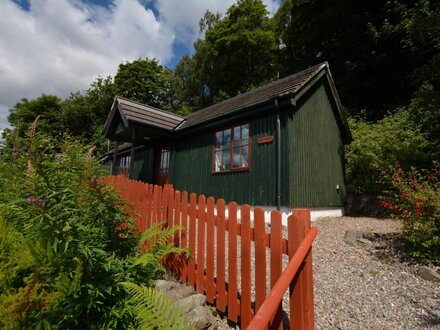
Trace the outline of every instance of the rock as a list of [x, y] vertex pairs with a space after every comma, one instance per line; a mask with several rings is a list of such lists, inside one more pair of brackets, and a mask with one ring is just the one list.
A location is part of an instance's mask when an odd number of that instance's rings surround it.
[[424, 266], [420, 266], [418, 269], [418, 275], [422, 278], [426, 280], [436, 282], [440, 282], [440, 276], [433, 270], [428, 267]]
[[156, 280], [155, 286], [157, 290], [164, 292], [170, 291], [171, 290], [178, 286], [178, 283], [173, 282], [169, 281], [161, 280]]
[[371, 241], [374, 241], [376, 237], [376, 233], [370, 232], [364, 232], [362, 233], [363, 238]]
[[349, 230], [345, 232], [344, 239], [345, 243], [352, 246], [372, 246], [375, 244], [371, 241], [375, 239], [375, 234], [370, 232], [366, 232]]
[[195, 294], [184, 298], [177, 301], [176, 305], [180, 306], [183, 312], [187, 313], [197, 308], [197, 307], [204, 306], [206, 302], [206, 298], [204, 295], [200, 294]]
[[184, 285], [178, 285], [171, 290], [167, 291], [168, 296], [169, 296], [172, 301], [177, 301], [181, 299], [185, 298], [194, 294], [195, 292], [194, 288], [190, 286]]
[[196, 308], [186, 315], [188, 315], [189, 322], [192, 324], [199, 330], [206, 329], [217, 329], [216, 319], [214, 317], [210, 311], [210, 309], [202, 306]]
[[358, 242], [364, 245], [368, 246], [372, 246], [373, 244], [373, 242], [367, 239], [363, 238], [358, 238], [357, 241]]
[[363, 238], [363, 233], [358, 231], [349, 230], [345, 232], [344, 239], [345, 242], [350, 245], [355, 246], [357, 245], [357, 239], [359, 238]]

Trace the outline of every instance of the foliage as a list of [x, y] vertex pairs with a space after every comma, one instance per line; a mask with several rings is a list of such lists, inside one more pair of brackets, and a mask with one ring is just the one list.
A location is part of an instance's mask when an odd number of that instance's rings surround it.
[[406, 173], [399, 167], [392, 176], [392, 185], [393, 189], [389, 191], [382, 201], [383, 206], [391, 211], [392, 215], [402, 221], [402, 231], [406, 242], [413, 256], [421, 258], [433, 263], [440, 264], [440, 188], [439, 184], [440, 174], [440, 165], [438, 162], [435, 168], [430, 172], [421, 172], [413, 169]]
[[[0, 328], [129, 328], [135, 325], [134, 303], [120, 283], [131, 282], [149, 286], [161, 268], [157, 258], [171, 252], [182, 252], [163, 244], [173, 233], [173, 229], [167, 229], [162, 237], [160, 229], [154, 228], [142, 238], [134, 232], [135, 227], [124, 203], [110, 186], [100, 184], [94, 179], [99, 169], [88, 148], [69, 138], [61, 142], [36, 131], [35, 122], [29, 131], [26, 139], [16, 138], [12, 148], [5, 148], [0, 159]], [[144, 246], [147, 238], [153, 235], [158, 243], [141, 255], [138, 246]]]
[[429, 153], [429, 141], [421, 134], [419, 128], [410, 120], [410, 116], [407, 109], [400, 109], [396, 113], [388, 115], [383, 119], [375, 123], [370, 123], [361, 119], [350, 118], [349, 123], [354, 140], [350, 144], [346, 146], [346, 168], [347, 182], [355, 187], [358, 192], [367, 193], [378, 193], [390, 185], [387, 179], [391, 174], [397, 162], [405, 169], [409, 169], [413, 166], [420, 168], [430, 168], [432, 156]]
[[182, 310], [178, 306], [173, 306], [170, 300], [165, 294], [148, 287], [140, 286], [132, 283], [126, 282], [123, 284], [125, 288], [132, 297], [135, 304], [134, 309], [134, 313], [138, 322], [138, 329], [189, 329], [194, 328], [190, 324]]
[[226, 15], [222, 18], [217, 14], [206, 12], [200, 23], [201, 32], [205, 34], [205, 40], [199, 39], [194, 44], [195, 52], [192, 58], [185, 56], [177, 66], [177, 71], [185, 92], [191, 102], [190, 106], [201, 107], [212, 104], [221, 94], [231, 97], [276, 78], [276, 69], [275, 65], [276, 47], [275, 36], [272, 21], [268, 16], [268, 12], [262, 0], [239, 0], [228, 9]]
[[157, 59], [140, 59], [120, 65], [114, 80], [116, 89], [118, 95], [125, 97], [131, 100], [146, 104], [162, 109], [169, 110], [173, 110], [173, 100], [171, 78], [171, 70], [159, 64]]
[[439, 25], [439, 4], [429, 0], [409, 1], [402, 0], [385, 2], [377, 1], [344, 1], [334, 0], [328, 1], [312, 0], [306, 1], [286, 0], [280, 7], [275, 17], [280, 50], [280, 75], [284, 76], [301, 70], [325, 60], [329, 62], [343, 102], [354, 115], [362, 109], [367, 109], [367, 119], [376, 120], [382, 118], [390, 107], [405, 105], [426, 78], [433, 58], [439, 51], [440, 30]]
[[54, 136], [58, 136], [62, 132], [57, 124], [60, 114], [61, 109], [60, 104], [60, 99], [56, 96], [44, 94], [33, 100], [29, 100], [24, 98], [13, 107], [10, 111], [10, 115], [8, 116], [8, 120], [12, 125], [16, 127], [19, 135], [23, 136], [29, 127], [35, 120], [38, 116], [40, 119], [40, 129]]

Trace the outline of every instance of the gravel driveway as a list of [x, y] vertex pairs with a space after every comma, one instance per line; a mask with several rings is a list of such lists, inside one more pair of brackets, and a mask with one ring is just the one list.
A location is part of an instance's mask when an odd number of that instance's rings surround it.
[[369, 218], [358, 218], [344, 217], [342, 218], [326, 218], [315, 221], [313, 225], [318, 228], [319, 232], [313, 248], [315, 297], [315, 311], [316, 329], [440, 329], [440, 284], [424, 280], [417, 275], [417, 266], [408, 262], [399, 262], [396, 257], [384, 258], [377, 258], [373, 248], [352, 247], [346, 244], [343, 239], [346, 230], [369, 231], [383, 233], [395, 232], [398, 226], [398, 222], [391, 220], [384, 220]]
[[[395, 220], [354, 217], [320, 219], [312, 223], [319, 231], [313, 247], [315, 302], [315, 329], [440, 329], [440, 283], [428, 282], [417, 275], [418, 264], [408, 261], [399, 261], [400, 253], [391, 252], [386, 249], [377, 250], [373, 247], [355, 247], [344, 243], [344, 235], [347, 230], [381, 233], [396, 233], [399, 224]], [[224, 318], [219, 321], [219, 329], [231, 329]], [[288, 312], [288, 300], [286, 294], [283, 303], [283, 309]], [[283, 260], [284, 268], [287, 263], [287, 257]], [[288, 232], [284, 230], [284, 237]]]

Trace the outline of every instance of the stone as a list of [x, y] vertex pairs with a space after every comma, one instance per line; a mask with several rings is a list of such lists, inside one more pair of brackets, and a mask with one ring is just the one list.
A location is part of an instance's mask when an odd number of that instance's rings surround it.
[[188, 313], [198, 307], [203, 306], [206, 304], [206, 298], [204, 295], [200, 294], [195, 294], [190, 296], [181, 299], [175, 303], [177, 304], [175, 305], [181, 306], [180, 307], [184, 313]]
[[206, 308], [205, 306], [201, 306], [194, 309], [190, 312], [187, 314], [189, 319], [190, 323], [194, 325], [197, 330], [208, 329], [212, 330], [217, 329], [217, 325], [215, 317], [212, 314], [209, 308]]
[[174, 302], [192, 295], [196, 292], [195, 291], [193, 287], [185, 285], [178, 285], [171, 290], [167, 291], [167, 293], [170, 298]]
[[357, 241], [358, 242], [366, 246], [372, 246], [373, 244], [373, 242], [367, 239], [363, 238], [358, 238]]
[[155, 286], [158, 291], [166, 292], [171, 290], [177, 287], [178, 285], [177, 283], [169, 281], [161, 280], [156, 280]]
[[363, 237], [362, 232], [350, 230], [349, 230], [345, 232], [344, 239], [345, 242], [350, 245], [355, 246], [357, 245], [357, 239]]
[[372, 232], [363, 232], [362, 234], [363, 238], [371, 241], [374, 241], [376, 237], [376, 234]]
[[424, 266], [420, 266], [418, 269], [418, 275], [422, 278], [426, 280], [436, 282], [440, 282], [440, 275], [438, 274], [433, 270], [428, 267]]

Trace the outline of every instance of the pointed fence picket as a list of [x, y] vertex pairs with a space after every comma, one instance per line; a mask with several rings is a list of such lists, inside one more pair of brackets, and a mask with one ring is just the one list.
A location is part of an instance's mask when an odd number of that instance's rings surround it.
[[[240, 324], [241, 328], [264, 329], [282, 329], [282, 297], [289, 288], [290, 308], [290, 329], [314, 329], [312, 255], [311, 246], [317, 231], [310, 224], [310, 211], [306, 209], [295, 209], [288, 220], [287, 238], [283, 238], [281, 219], [281, 212], [271, 211], [270, 229], [266, 227], [264, 211], [260, 208], [255, 209], [251, 218], [251, 209], [247, 204], [240, 207], [233, 201], [226, 206], [224, 199], [215, 200], [211, 197], [175, 191], [170, 184], [163, 187], [130, 180], [122, 176], [110, 176], [99, 180], [103, 183], [110, 183], [131, 206], [130, 212], [134, 217], [140, 232], [145, 231], [154, 224], [163, 221], [169, 226], [181, 226], [169, 243], [189, 249], [190, 256], [182, 255], [168, 257], [164, 265], [182, 282], [194, 287], [198, 292], [206, 295], [208, 303], [215, 305], [218, 311], [226, 314], [229, 320]], [[283, 255], [290, 259], [283, 272]], [[269, 249], [270, 262], [267, 266], [267, 249]], [[270, 275], [270, 293], [266, 282]], [[254, 285], [255, 292], [251, 293]]]

